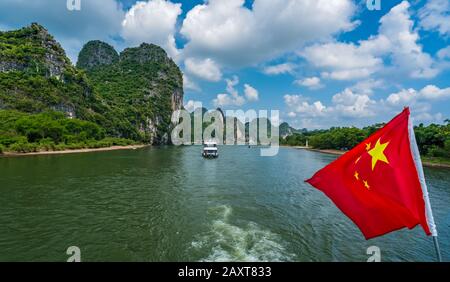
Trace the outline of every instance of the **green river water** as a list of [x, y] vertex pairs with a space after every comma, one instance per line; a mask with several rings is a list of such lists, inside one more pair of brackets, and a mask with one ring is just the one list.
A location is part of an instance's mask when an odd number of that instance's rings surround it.
[[[82, 261], [367, 261], [366, 249], [371, 246], [380, 247], [382, 261], [434, 261], [435, 257], [432, 241], [420, 228], [398, 231], [367, 242], [356, 227], [321, 193], [303, 181], [337, 157], [329, 155], [283, 147], [276, 157], [261, 157], [259, 148], [228, 146], [220, 148], [220, 159], [206, 160], [201, 157], [201, 147], [154, 147], [135, 150], [63, 155], [0, 158], [0, 261], [67, 261], [66, 249], [70, 246], [80, 247]], [[450, 261], [450, 169], [425, 168], [444, 261]]]

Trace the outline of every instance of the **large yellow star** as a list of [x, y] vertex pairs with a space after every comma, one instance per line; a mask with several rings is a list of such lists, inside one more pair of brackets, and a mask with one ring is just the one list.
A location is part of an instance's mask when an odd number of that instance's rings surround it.
[[367, 152], [372, 156], [372, 169], [373, 171], [378, 161], [381, 161], [386, 163], [389, 164], [389, 162], [387, 158], [384, 153], [384, 151], [389, 144], [389, 142], [387, 142], [382, 144], [381, 145], [380, 140], [382, 138], [378, 139], [376, 144], [374, 148]]

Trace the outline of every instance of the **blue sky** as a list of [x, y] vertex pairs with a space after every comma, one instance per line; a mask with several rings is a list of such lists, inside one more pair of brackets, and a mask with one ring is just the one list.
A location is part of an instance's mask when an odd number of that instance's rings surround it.
[[161, 45], [181, 68], [185, 77], [185, 106], [191, 110], [201, 102], [206, 108], [280, 110], [281, 119], [298, 128], [325, 128], [333, 126], [362, 126], [389, 120], [405, 106], [410, 106], [415, 123], [441, 123], [450, 116], [450, 0], [381, 0], [381, 10], [368, 10], [365, 0], [246, 0], [174, 1], [158, 0], [143, 1], [125, 0], [81, 0], [81, 11], [68, 11], [65, 0], [19, 1], [2, 0], [0, 4], [0, 30], [10, 30], [35, 22], [43, 24], [64, 47], [72, 61], [76, 61], [78, 52], [88, 40], [99, 39], [112, 44], [118, 51], [147, 42]]

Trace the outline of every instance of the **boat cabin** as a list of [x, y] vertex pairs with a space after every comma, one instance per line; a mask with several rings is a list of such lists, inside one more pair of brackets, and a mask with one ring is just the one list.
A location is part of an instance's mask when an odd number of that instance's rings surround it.
[[218, 156], [218, 150], [217, 143], [212, 141], [207, 141], [209, 142], [204, 142], [203, 147], [203, 151], [202, 156], [205, 158], [217, 158]]

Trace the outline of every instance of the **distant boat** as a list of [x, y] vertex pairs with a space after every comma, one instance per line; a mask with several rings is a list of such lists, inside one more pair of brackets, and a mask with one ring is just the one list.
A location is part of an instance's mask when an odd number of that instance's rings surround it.
[[218, 152], [217, 142], [211, 141], [207, 141], [203, 143], [203, 151], [202, 156], [205, 158], [218, 158], [219, 155]]

